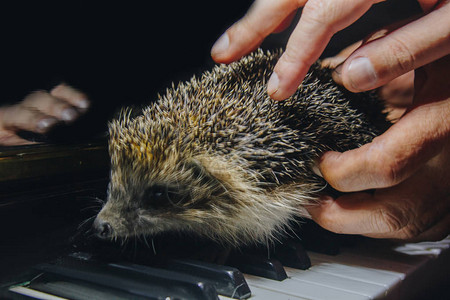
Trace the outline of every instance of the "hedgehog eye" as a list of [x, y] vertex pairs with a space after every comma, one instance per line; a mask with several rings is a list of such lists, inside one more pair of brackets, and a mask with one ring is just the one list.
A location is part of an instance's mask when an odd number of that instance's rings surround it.
[[144, 198], [146, 202], [150, 207], [155, 208], [162, 208], [170, 206], [178, 206], [182, 203], [184, 198], [179, 191], [173, 189], [166, 185], [153, 185], [146, 190], [144, 194]]
[[147, 204], [153, 208], [165, 207], [169, 204], [167, 194], [168, 196], [168, 193], [167, 186], [163, 185], [153, 185], [146, 190], [144, 194], [144, 199]]

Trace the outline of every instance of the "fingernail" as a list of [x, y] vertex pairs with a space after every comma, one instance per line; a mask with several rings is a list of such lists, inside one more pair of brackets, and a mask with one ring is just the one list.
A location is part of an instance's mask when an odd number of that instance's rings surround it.
[[84, 99], [79, 99], [81, 100], [78, 100], [77, 104], [76, 104], [78, 108], [83, 109], [81, 110], [85, 110], [90, 107], [90, 102], [88, 100]]
[[229, 37], [226, 31], [220, 38], [216, 41], [211, 50], [211, 54], [214, 55], [212, 56], [219, 55], [224, 52], [229, 48]]
[[351, 61], [348, 67], [348, 74], [351, 86], [357, 90], [364, 90], [372, 88], [376, 84], [377, 76], [373, 67], [369, 59], [365, 57], [357, 57]]
[[75, 109], [71, 108], [66, 108], [61, 112], [60, 117], [63, 121], [69, 122], [74, 120], [77, 116], [78, 114]]
[[321, 172], [317, 162], [313, 164], [311, 168], [313, 172], [314, 173], [318, 176], [322, 177], [323, 179], [323, 176]]
[[342, 72], [342, 67], [343, 63], [341, 63], [334, 69], [331, 75], [332, 75], [332, 78], [337, 84], [342, 85], [343, 85], [341, 74]]
[[273, 72], [270, 78], [269, 79], [267, 86], [267, 93], [271, 96], [277, 92], [278, 90], [279, 82], [279, 78], [276, 72]]
[[36, 126], [36, 130], [39, 132], [44, 132], [49, 128], [54, 125], [57, 121], [56, 119], [52, 118], [47, 118], [39, 121]]
[[340, 76], [342, 72], [343, 63], [339, 64], [334, 70], [333, 73], [335, 73]]

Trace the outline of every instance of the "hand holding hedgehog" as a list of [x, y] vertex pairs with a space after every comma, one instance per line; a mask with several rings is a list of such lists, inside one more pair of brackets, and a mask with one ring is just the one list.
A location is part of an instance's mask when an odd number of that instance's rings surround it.
[[[410, 71], [415, 70], [415, 94], [403, 117], [386, 132], [361, 148], [342, 153], [334, 152], [325, 153], [321, 158], [319, 168], [325, 179], [336, 189], [344, 191], [359, 191], [369, 189], [377, 189], [373, 195], [361, 192], [344, 196], [332, 201], [326, 201], [320, 206], [309, 210], [315, 220], [327, 229], [343, 233], [354, 233], [383, 238], [439, 239], [450, 233], [450, 183], [448, 170], [450, 166], [450, 70], [450, 3], [446, 1], [434, 1], [418, 0], [425, 14], [416, 19], [385, 31], [382, 37], [378, 31], [375, 39], [369, 39], [351, 54], [334, 72], [333, 78], [351, 91], [364, 91], [379, 87]], [[272, 98], [279, 100], [286, 98], [294, 92], [311, 65], [320, 55], [333, 34], [354, 22], [374, 4], [381, 1], [316, 0], [300, 1], [283, 0], [279, 1], [257, 0], [244, 18], [229, 28], [212, 49], [212, 56], [218, 62], [230, 62], [256, 48], [268, 34], [281, 30], [291, 21], [295, 10], [303, 6], [302, 16], [287, 45], [285, 52], [276, 65], [267, 87]]]

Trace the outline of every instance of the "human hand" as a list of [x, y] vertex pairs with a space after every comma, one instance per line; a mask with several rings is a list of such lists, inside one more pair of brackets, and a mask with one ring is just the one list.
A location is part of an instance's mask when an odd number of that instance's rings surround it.
[[[373, 36], [353, 52], [345, 54], [346, 60], [337, 69], [333, 78], [353, 92], [369, 90], [390, 83], [381, 90], [388, 91], [387, 96], [392, 98], [388, 88], [396, 85], [392, 79], [410, 73], [395, 81], [401, 85], [412, 81], [411, 71], [416, 69], [414, 98], [409, 90], [405, 97], [400, 97], [402, 106], [408, 107], [405, 115], [384, 134], [361, 148], [343, 153], [329, 152], [322, 156], [319, 167], [325, 179], [338, 190], [353, 192], [369, 189], [376, 189], [373, 194], [360, 192], [325, 201], [322, 205], [310, 208], [311, 215], [320, 225], [335, 232], [361, 234], [374, 237], [397, 238], [440, 239], [449, 233], [450, 223], [449, 217], [450, 187], [447, 170], [450, 165], [449, 125], [450, 107], [449, 75], [450, 65], [448, 57], [435, 61], [450, 53], [450, 5], [448, 1], [418, 0], [426, 15], [386, 31], [383, 35]], [[380, 1], [321, 0], [281, 1], [260, 0], [255, 2], [245, 17], [229, 28], [212, 49], [212, 56], [218, 62], [229, 63], [256, 48], [268, 34], [284, 28], [290, 21], [293, 12], [299, 7], [304, 6], [301, 18], [290, 38], [284, 54], [280, 59], [268, 84], [268, 93], [273, 98], [279, 100], [289, 97], [297, 88], [312, 63], [317, 60], [333, 34], [351, 24], [369, 9], [371, 5]]]
[[71, 86], [64, 84], [59, 84], [49, 92], [43, 91], [37, 91], [29, 94], [24, 100], [17, 104], [9, 106], [0, 107], [0, 144], [5, 146], [31, 144], [32, 142], [22, 138], [17, 135], [18, 132], [24, 130], [42, 134], [47, 132], [55, 125], [62, 122], [70, 123], [87, 111], [90, 103], [86, 95]]
[[[408, 107], [404, 116], [382, 135], [362, 147], [342, 153], [328, 152], [321, 157], [319, 164], [320, 171], [327, 182], [336, 189], [352, 193], [346, 194], [336, 199], [326, 197], [322, 204], [308, 208], [313, 219], [323, 227], [334, 232], [352, 234], [362, 234], [370, 237], [421, 240], [440, 240], [450, 233], [450, 178], [449, 174], [450, 156], [450, 55], [415, 71], [415, 92], [413, 103]], [[373, 193], [357, 191], [375, 189]]]
[[[333, 34], [356, 21], [374, 4], [384, 0], [257, 0], [246, 15], [226, 31], [213, 47], [212, 56], [216, 62], [228, 63], [237, 59], [258, 47], [266, 36], [287, 27], [297, 9], [304, 6], [299, 22], [290, 37], [284, 53], [275, 67], [267, 87], [268, 93], [273, 99], [280, 100], [287, 98], [293, 94], [303, 79], [309, 68], [320, 56]], [[364, 91], [379, 87], [399, 76], [436, 60], [450, 53], [450, 1], [418, 0], [422, 7], [427, 14], [406, 24], [384, 36], [365, 44], [354, 52], [337, 70], [345, 87], [353, 92]]]

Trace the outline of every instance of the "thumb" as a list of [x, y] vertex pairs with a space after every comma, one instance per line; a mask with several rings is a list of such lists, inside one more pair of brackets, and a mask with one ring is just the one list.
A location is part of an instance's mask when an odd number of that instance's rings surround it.
[[351, 91], [356, 92], [370, 90], [382, 86], [397, 77], [410, 71], [418, 68], [438, 59], [450, 53], [450, 12], [450, 2], [447, 2], [435, 10], [422, 17], [411, 22], [391, 32], [385, 36], [371, 41], [361, 47], [357, 50], [340, 66], [336, 70], [334, 76], [338, 82], [342, 82], [345, 87]]

